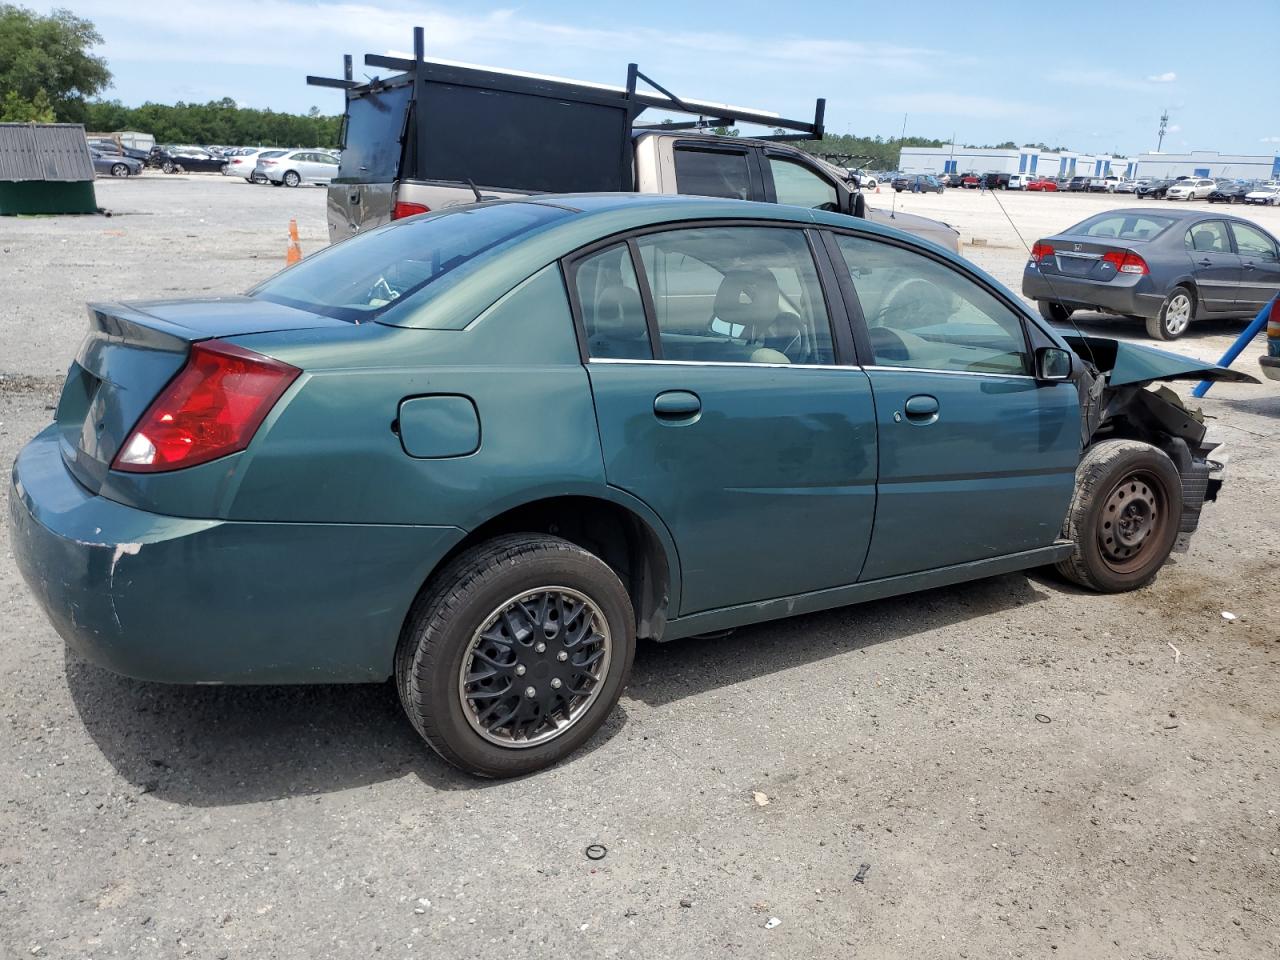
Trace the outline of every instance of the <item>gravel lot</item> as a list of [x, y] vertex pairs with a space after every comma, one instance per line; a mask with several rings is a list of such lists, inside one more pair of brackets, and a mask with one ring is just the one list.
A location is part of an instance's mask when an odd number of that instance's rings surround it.
[[[1203, 405], [1233, 456], [1222, 501], [1208, 507], [1192, 547], [1149, 588], [1123, 597], [1091, 596], [1040, 573], [999, 578], [742, 630], [727, 638], [642, 646], [620, 708], [590, 746], [558, 768], [521, 782], [481, 783], [456, 775], [415, 739], [390, 687], [174, 688], [127, 681], [70, 658], [17, 575], [4, 531], [0, 538], [0, 957], [493, 957], [497, 956], [986, 958], [990, 957], [1273, 958], [1280, 954], [1280, 660], [1278, 386], [1217, 385]], [[289, 217], [298, 218], [305, 253], [324, 243], [324, 191], [275, 189], [209, 176], [98, 181], [110, 218], [0, 219], [0, 462], [43, 426], [83, 329], [85, 300], [240, 291], [282, 265]], [[967, 191], [897, 198], [899, 208], [945, 219], [961, 228], [967, 254], [1016, 289], [1026, 254], [994, 198]], [[1132, 198], [1003, 194], [998, 197], [1027, 241]], [[1174, 349], [1211, 357], [1223, 351], [1240, 324], [1197, 325]], [[1086, 328], [1141, 337], [1137, 324], [1083, 317]], [[1280, 209], [1248, 214], [1280, 232]], [[1260, 341], [1238, 363], [1255, 373]], [[592, 842], [609, 848], [599, 862], [583, 856]]]

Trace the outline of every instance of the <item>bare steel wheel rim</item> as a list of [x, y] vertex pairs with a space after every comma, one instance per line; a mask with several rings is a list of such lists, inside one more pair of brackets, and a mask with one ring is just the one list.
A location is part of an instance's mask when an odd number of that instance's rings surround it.
[[1190, 323], [1191, 315], [1191, 299], [1186, 293], [1176, 293], [1170, 300], [1166, 310], [1165, 321], [1166, 327], [1170, 333], [1175, 335], [1183, 333]]
[[612, 643], [607, 620], [597, 604], [580, 591], [561, 586], [544, 586], [518, 594], [495, 609], [475, 631], [462, 658], [458, 679], [458, 692], [463, 712], [472, 728], [487, 741], [504, 747], [525, 748], [540, 745], [564, 734], [588, 713], [604, 686], [610, 663]]
[[1114, 487], [1104, 502], [1098, 525], [1098, 542], [1104, 562], [1117, 573], [1131, 573], [1146, 564], [1155, 548], [1151, 545], [1161, 543], [1168, 522], [1167, 497], [1162, 485], [1150, 474], [1143, 471], [1129, 474]]

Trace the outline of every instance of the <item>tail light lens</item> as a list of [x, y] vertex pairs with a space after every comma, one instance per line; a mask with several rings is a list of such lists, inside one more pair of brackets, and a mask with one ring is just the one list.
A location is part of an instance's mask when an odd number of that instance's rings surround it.
[[1150, 273], [1148, 265], [1142, 257], [1131, 251], [1110, 251], [1103, 256], [1103, 260], [1113, 264], [1119, 273], [1145, 275]]
[[409, 217], [430, 212], [429, 207], [424, 204], [398, 200], [394, 205], [392, 216], [393, 220]]
[[1033, 246], [1031, 252], [1031, 261], [1038, 263], [1053, 258], [1055, 254], [1053, 246], [1041, 241], [1037, 241]]
[[169, 471], [201, 464], [245, 449], [273, 406], [302, 371], [294, 367], [231, 344], [214, 340], [194, 344], [186, 364], [147, 409], [116, 456], [112, 468], [126, 472], [147, 473]]

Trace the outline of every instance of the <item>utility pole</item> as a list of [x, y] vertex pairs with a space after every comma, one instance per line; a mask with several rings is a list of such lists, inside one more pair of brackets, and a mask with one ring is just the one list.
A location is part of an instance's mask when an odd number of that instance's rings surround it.
[[1157, 153], [1161, 152], [1163, 140], [1166, 134], [1169, 117], [1167, 109], [1165, 109], [1162, 114], [1159, 125]]

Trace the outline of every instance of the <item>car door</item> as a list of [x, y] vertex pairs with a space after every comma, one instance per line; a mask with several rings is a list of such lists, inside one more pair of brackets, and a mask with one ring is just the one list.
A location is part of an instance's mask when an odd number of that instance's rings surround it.
[[765, 199], [772, 202], [840, 212], [842, 191], [832, 180], [798, 159], [778, 151], [765, 150], [762, 167], [765, 177]]
[[680, 615], [856, 583], [870, 542], [875, 496], [875, 419], [868, 377], [852, 362], [850, 330], [838, 299], [828, 306], [818, 270], [831, 271], [829, 262], [814, 257], [809, 233], [799, 228], [735, 223], [653, 231], [582, 255], [568, 265], [609, 484], [642, 499], [664, 520], [676, 544], [682, 569]]
[[1258, 227], [1242, 221], [1232, 220], [1229, 225], [1241, 263], [1241, 282], [1237, 290], [1236, 308], [1242, 311], [1256, 312], [1280, 292], [1280, 250], [1275, 239]]
[[1041, 548], [1058, 538], [1072, 492], [1081, 447], [1078, 392], [1072, 382], [1041, 383], [1032, 374], [1032, 359], [1024, 326], [1029, 320], [992, 288], [953, 264], [919, 249], [882, 238], [840, 233], [832, 235], [858, 342], [872, 386], [879, 429], [877, 503], [874, 531], [862, 580], [873, 580]]
[[315, 182], [323, 184], [328, 184], [336, 174], [339, 163], [338, 159], [328, 154], [322, 153], [313, 154], [315, 165]]
[[1196, 282], [1199, 306], [1210, 312], [1223, 313], [1235, 309], [1238, 290], [1242, 279], [1241, 257], [1234, 252], [1230, 235], [1225, 220], [1201, 220], [1190, 225], [1184, 233], [1184, 246]]

